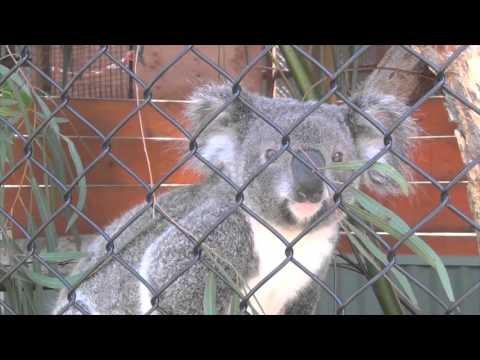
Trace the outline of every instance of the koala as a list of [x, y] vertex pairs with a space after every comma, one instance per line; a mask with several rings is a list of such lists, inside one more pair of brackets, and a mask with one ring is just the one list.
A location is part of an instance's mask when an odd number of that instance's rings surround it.
[[[287, 98], [269, 98], [242, 91], [241, 98], [234, 98], [231, 87], [224, 85], [207, 85], [199, 88], [192, 95], [186, 113], [190, 120], [192, 133], [198, 134], [195, 145], [199, 156], [191, 159], [190, 164], [204, 176], [200, 183], [170, 191], [156, 198], [159, 210], [153, 215], [150, 209], [138, 215], [145, 205], [140, 205], [128, 211], [105, 229], [110, 236], [121, 232], [114, 242], [114, 257], [108, 256], [104, 239], [100, 236], [89, 249], [91, 256], [78, 263], [73, 273], [88, 272], [100, 262], [102, 266], [89, 275], [75, 291], [75, 303], [86, 312], [92, 314], [202, 314], [204, 293], [209, 275], [212, 271], [217, 275], [216, 303], [219, 314], [228, 314], [234, 296], [249, 296], [243, 307], [247, 313], [274, 314], [311, 314], [315, 305], [311, 289], [319, 286], [297, 263], [320, 278], [324, 277], [339, 237], [339, 223], [344, 215], [334, 207], [335, 190], [331, 184], [339, 187], [352, 175], [352, 171], [336, 170], [331, 166], [339, 163], [370, 159], [385, 147], [383, 135], [361, 115], [344, 104], [319, 104], [314, 101], [304, 102]], [[388, 129], [395, 125], [408, 107], [392, 96], [379, 93], [372, 89], [363, 89], [352, 97], [355, 105]], [[382, 194], [396, 194], [401, 191], [392, 179], [371, 169], [349, 185], [355, 189], [362, 185]], [[418, 129], [411, 117], [392, 133], [392, 145], [396, 152], [407, 156], [411, 147], [409, 139], [417, 134]], [[62, 289], [53, 313], [78, 314], [78, 310], [72, 306], [66, 309], [68, 290]], [[409, 171], [398, 158], [388, 152], [377, 161], [389, 163], [409, 179]], [[348, 186], [341, 194], [341, 202], [352, 203], [354, 197]], [[287, 252], [287, 245], [307, 228], [308, 232]], [[214, 166], [221, 175], [206, 166], [206, 162]], [[147, 283], [138, 280], [134, 272], [142, 276]], [[199, 238], [204, 240], [201, 246], [194, 247]], [[126, 228], [125, 223], [135, 217], [135, 221]], [[268, 118], [272, 125], [261, 119], [261, 114]], [[296, 124], [305, 114], [309, 114], [302, 122]], [[293, 128], [287, 139], [283, 135]]]

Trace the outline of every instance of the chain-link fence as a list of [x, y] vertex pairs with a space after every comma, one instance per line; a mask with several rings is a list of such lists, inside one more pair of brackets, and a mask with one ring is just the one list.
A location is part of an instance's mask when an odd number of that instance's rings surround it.
[[[204, 250], [210, 235], [230, 217], [241, 211], [247, 214], [275, 235], [285, 248], [285, 259], [248, 291], [231, 290], [238, 296], [239, 313], [250, 313], [250, 306], [257, 292], [288, 264], [292, 264], [305, 273], [322, 293], [322, 298], [334, 301], [336, 314], [344, 314], [355, 300], [367, 290], [380, 285], [385, 276], [397, 272], [437, 303], [445, 314], [455, 313], [467, 298], [472, 297], [480, 285], [479, 279], [466, 292], [459, 294], [451, 301], [446, 301], [405, 269], [398, 260], [398, 251], [415, 233], [444, 209], [449, 209], [476, 231], [480, 230], [477, 223], [451, 203], [449, 193], [479, 162], [480, 158], [469, 161], [449, 183], [440, 182], [410, 159], [395, 149], [392, 137], [401, 125], [431, 97], [443, 91], [479, 115], [479, 110], [462, 95], [455, 92], [446, 82], [446, 73], [453, 62], [466, 50], [466, 46], [459, 46], [443, 65], [436, 64], [408, 46], [400, 47], [408, 54], [430, 68], [435, 78], [433, 86], [409, 106], [393, 126], [386, 128], [339, 89], [338, 81], [345, 71], [366, 52], [370, 46], [356, 46], [353, 54], [340, 66], [332, 71], [301, 47], [292, 47], [298, 57], [322, 73], [328, 84], [328, 90], [309, 111], [300, 117], [287, 132], [278, 127], [268, 114], [254, 107], [243, 95], [242, 81], [256, 65], [271, 55], [274, 46], [265, 46], [237, 76], [233, 76], [195, 46], [186, 46], [158, 71], [157, 75], [148, 84], [132, 71], [132, 67], [111, 54], [110, 47], [102, 45], [64, 86], [49, 76], [32, 61], [30, 49], [25, 47], [12, 66], [0, 78], [0, 87], [19, 76], [22, 69], [28, 69], [45, 80], [58, 96], [53, 109], [27, 135], [5, 114], [0, 115], [0, 125], [22, 144], [22, 157], [1, 174], [0, 183], [3, 187], [25, 163], [30, 163], [62, 193], [61, 204], [32, 231], [30, 227], [20, 223], [6, 208], [0, 208], [0, 212], [8, 223], [27, 240], [20, 248], [21, 256], [0, 270], [0, 287], [13, 279], [21, 269], [33, 265], [58, 282], [68, 290], [67, 300], [61, 312], [76, 311], [85, 315], [91, 312], [77, 294], [78, 288], [102, 271], [106, 263], [112, 262], [148, 290], [151, 307], [146, 313], [169, 313], [160, 307], [160, 301], [170, 286], [182, 279], [188, 271], [200, 265], [208, 269], [219, 282], [230, 284], [226, 274], [213, 266]], [[420, 177], [434, 186], [441, 194], [437, 207], [406, 231], [393, 244], [385, 241], [376, 228], [350, 209], [343, 200], [346, 191], [385, 154], [390, 154]], [[352, 172], [348, 179], [340, 185], [333, 183], [293, 149], [289, 141], [293, 131], [333, 96], [382, 133], [384, 147]], [[282, 154], [288, 154], [308, 168], [333, 191], [333, 205], [290, 242], [245, 204], [244, 192], [257, 177]], [[337, 212], [348, 215], [360, 229], [372, 237], [385, 253], [385, 263], [358, 288], [346, 297], [340, 297], [335, 289], [320, 276], [312, 272], [296, 259], [294, 246], [327, 217]], [[200, 154], [197, 140], [220, 115], [236, 101], [278, 132], [281, 138], [280, 151], [243, 184], [236, 184], [229, 177]], [[199, 161], [229, 186], [235, 194], [235, 206], [229, 209], [208, 229], [199, 237], [193, 235], [163, 208], [161, 198], [157, 202], [156, 193], [166, 181], [193, 159]], [[161, 102], [154, 101], [152, 89], [170, 69], [176, 66], [188, 53], [218, 72], [231, 89], [231, 93], [222, 106], [195, 132], [189, 131], [184, 124], [165, 110]], [[112, 152], [112, 142], [122, 129], [146, 106], [154, 109], [182, 134], [188, 145], [188, 150], [170, 170], [152, 185], [148, 184]], [[153, 209], [167, 223], [191, 242], [190, 260], [164, 284], [153, 284], [122, 257], [122, 247], [117, 244], [118, 238], [135, 225], [135, 221]], [[75, 85], [100, 57], [104, 57], [138, 86], [142, 95], [136, 107], [107, 133], [100, 131], [95, 124], [78, 112], [71, 103], [72, 91]], [[118, 230], [106, 231], [84, 212], [74, 195], [89, 172], [106, 158], [126, 171], [145, 192], [145, 202], [128, 214], [128, 218]], [[52, 169], [33, 156], [36, 139], [42, 137], [42, 131], [52, 125], [55, 118], [61, 111], [69, 111], [102, 142], [101, 152], [67, 183]], [[80, 281], [67, 276], [42, 253], [38, 240], [48, 227], [67, 210], [97, 231], [96, 246], [105, 252], [87, 274], [83, 274]], [[0, 306], [7, 315], [18, 312], [4, 296], [0, 301]], [[347, 257], [339, 255], [334, 261], [334, 267], [342, 262], [357, 268]], [[402, 306], [409, 308], [401, 297]], [[208, 290], [200, 296], [208, 296]]]

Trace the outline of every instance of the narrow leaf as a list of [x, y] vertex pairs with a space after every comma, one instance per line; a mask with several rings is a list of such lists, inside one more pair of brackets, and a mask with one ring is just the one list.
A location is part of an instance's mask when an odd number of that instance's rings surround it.
[[[362, 192], [355, 190], [357, 200], [361, 206], [367, 210], [367, 214], [357, 207], [352, 206], [352, 210], [356, 212], [366, 220], [371, 222], [397, 239], [399, 239], [411, 229], [399, 216], [397, 216], [394, 212], [380, 204], [372, 198]], [[454, 302], [454, 293], [448, 273], [441, 259], [431, 247], [416, 235], [413, 235], [405, 241], [405, 245], [409, 247], [413, 252], [421, 257], [431, 266], [436, 270], [437, 274], [449, 300]]]
[[[33, 194], [35, 198], [35, 202], [39, 210], [41, 218], [44, 223], [50, 220], [51, 212], [49, 208], [47, 199], [38, 185], [32, 170], [29, 178], [32, 186], [31, 189]], [[52, 250], [57, 248], [58, 244], [57, 240], [58, 238], [54, 224], [52, 221], [45, 229], [47, 237], [47, 241], [49, 245], [49, 249]]]
[[[72, 158], [77, 175], [83, 174], [84, 168], [80, 156], [74, 144], [71, 140], [64, 136], [61, 138], [67, 143], [70, 154]], [[86, 200], [87, 194], [87, 187], [86, 178], [87, 177], [83, 176], [78, 183], [79, 194], [79, 198], [76, 206], [80, 211], [84, 208]], [[75, 213], [73, 213], [66, 227], [67, 232], [75, 222], [79, 216]]]
[[[61, 133], [58, 123], [58, 118], [54, 118], [49, 124], [51, 128], [61, 139], [67, 143], [68, 150], [74, 165], [75, 171], [77, 176], [83, 173], [84, 169], [82, 161], [80, 156], [74, 143], [66, 136]], [[83, 209], [86, 201], [87, 191], [87, 187], [86, 178], [82, 177], [78, 184], [79, 194], [79, 198], [76, 206], [79, 210]], [[50, 110], [41, 97], [34, 92], [34, 95], [45, 117], [48, 118], [51, 114]], [[65, 231], [69, 231], [79, 216], [75, 213], [73, 213], [67, 224]], [[63, 154], [63, 149], [61, 146], [57, 146], [62, 149], [61, 150]]]
[[203, 303], [204, 307], [204, 315], [217, 315], [216, 302], [216, 280], [214, 272], [210, 272], [207, 279], [207, 285], [204, 292], [204, 299]]
[[[13, 73], [9, 75], [7, 82], [11, 81], [23, 91], [28, 94], [30, 94], [30, 90], [26, 83], [22, 77], [16, 73]], [[3, 65], [0, 65], [0, 79], [4, 76], [10, 72], [10, 69]]]
[[[378, 172], [383, 175], [387, 176], [397, 183], [404, 194], [408, 196], [409, 190], [409, 184], [399, 171], [389, 164], [385, 163], [377, 162], [372, 165], [370, 170], [374, 170]], [[344, 170], [347, 171], [354, 171], [359, 169], [365, 165], [365, 161], [361, 160], [354, 161], [338, 163], [333, 163], [324, 168], [328, 169], [340, 171]]]
[[78, 260], [85, 257], [89, 255], [89, 253], [85, 252], [69, 251], [65, 251], [67, 252], [46, 252], [40, 253], [40, 255], [46, 262], [51, 263], [62, 263], [67, 261]]
[[[366, 234], [351, 223], [345, 222], [344, 224], [360, 239], [362, 244], [366, 247], [369, 252], [385, 266], [389, 263], [389, 262], [386, 256], [371, 240]], [[409, 281], [401, 272], [394, 268], [391, 268], [389, 272], [394, 276], [400, 285], [403, 289], [405, 293], [414, 306], [418, 307], [418, 301], [416, 297]], [[366, 259], [374, 265], [376, 265], [371, 261], [371, 257]], [[349, 237], [350, 241], [353, 239]]]
[[237, 294], [233, 294], [231, 299], [229, 313], [231, 315], [239, 315], [240, 313], [240, 298]]
[[[45, 275], [40, 273], [25, 269], [24, 272], [29, 278], [33, 282], [38, 285], [53, 289], [63, 289], [65, 286], [58, 278]], [[83, 276], [83, 274], [77, 274], [73, 275], [64, 277], [71, 285], [73, 285], [80, 280]]]

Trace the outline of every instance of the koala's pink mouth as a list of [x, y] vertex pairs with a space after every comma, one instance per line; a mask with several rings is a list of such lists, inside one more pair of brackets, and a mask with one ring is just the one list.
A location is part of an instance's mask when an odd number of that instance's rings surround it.
[[312, 217], [322, 208], [323, 202], [312, 203], [310, 202], [290, 202], [289, 204], [289, 208], [290, 210], [296, 218], [303, 219]]

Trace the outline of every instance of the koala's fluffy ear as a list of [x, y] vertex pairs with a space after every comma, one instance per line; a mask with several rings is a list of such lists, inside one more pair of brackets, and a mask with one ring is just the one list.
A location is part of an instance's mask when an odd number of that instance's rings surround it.
[[[365, 90], [353, 96], [354, 103], [364, 112], [381, 124], [388, 130], [400, 121], [400, 116], [404, 115], [408, 109], [406, 105], [393, 96], [379, 93], [372, 90]], [[359, 158], [367, 160], [378, 154], [385, 147], [383, 134], [378, 130], [363, 116], [357, 112], [351, 109], [347, 118], [354, 137], [359, 154]], [[410, 138], [419, 134], [420, 130], [413, 118], [409, 117], [392, 133], [392, 148], [399, 153], [407, 157], [411, 152], [413, 144]], [[362, 183], [369, 188], [380, 194], [400, 194], [401, 190], [395, 181], [387, 175], [372, 169], [363, 174]], [[388, 152], [377, 161], [388, 163], [400, 172], [407, 180], [411, 179], [412, 170], [397, 157]]]
[[[200, 134], [197, 139], [199, 153], [218, 168], [223, 170], [226, 174], [231, 176], [235, 165], [234, 157], [237, 152], [237, 148], [240, 144], [246, 125], [248, 109], [237, 99], [228, 105]], [[191, 121], [191, 129], [194, 134], [201, 128], [228, 102], [234, 97], [231, 86], [225, 85], [206, 85], [195, 90], [190, 98], [186, 111], [186, 115]], [[201, 165], [198, 160], [195, 165], [198, 171], [203, 172], [208, 171], [206, 167]], [[248, 94], [242, 92], [242, 96], [248, 98]]]

